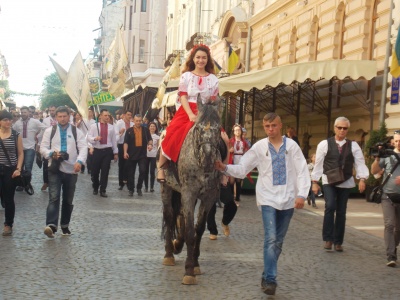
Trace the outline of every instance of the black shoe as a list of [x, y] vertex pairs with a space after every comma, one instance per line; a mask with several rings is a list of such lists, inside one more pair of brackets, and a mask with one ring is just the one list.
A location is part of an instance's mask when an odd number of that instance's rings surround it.
[[152, 188], [151, 187], [150, 192], [154, 192], [154, 188]]
[[106, 198], [109, 196], [105, 193], [107, 192], [100, 192], [100, 196]]
[[141, 189], [138, 189], [137, 192], [138, 196], [143, 196]]
[[124, 185], [120, 185], [118, 189], [119, 190], [123, 190]]
[[145, 188], [145, 193], [148, 193], [148, 188]]
[[265, 290], [264, 288], [264, 293], [268, 295], [275, 295], [277, 285], [274, 283], [267, 283], [266, 286]]
[[71, 232], [68, 227], [64, 228], [61, 228], [62, 232], [63, 237], [64, 236], [68, 236], [71, 235]]
[[16, 189], [16, 191], [20, 191], [19, 192], [24, 190], [25, 189], [21, 186], [17, 186]]
[[308, 196], [307, 198], [307, 201], [308, 205], [311, 205], [311, 200]]
[[133, 196], [134, 192], [133, 191], [129, 191], [128, 195], [131, 196]]
[[93, 195], [97, 195], [98, 194], [98, 190], [93, 189], [95, 190], [93, 190]]

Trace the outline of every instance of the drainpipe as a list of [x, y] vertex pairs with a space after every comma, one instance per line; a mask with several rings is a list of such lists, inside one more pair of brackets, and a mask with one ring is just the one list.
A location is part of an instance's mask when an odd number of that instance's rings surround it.
[[[250, 68], [250, 60], [251, 42], [251, 37], [252, 29], [249, 25], [248, 32], [246, 46], [246, 55], [245, 68], [245, 72], [249, 72]], [[248, 24], [252, 14], [253, 4], [253, 0], [249, 0], [249, 9]]]

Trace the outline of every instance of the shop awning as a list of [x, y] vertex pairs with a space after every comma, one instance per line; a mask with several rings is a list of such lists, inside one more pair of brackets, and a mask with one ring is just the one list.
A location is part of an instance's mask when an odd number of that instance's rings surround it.
[[[123, 98], [123, 99], [128, 96], [134, 93], [138, 90], [139, 87], [141, 87], [144, 89], [145, 87], [156, 88], [158, 89], [160, 82], [151, 82], [147, 83], [142, 83], [135, 86], [135, 88], [127, 91], [120, 97]], [[177, 88], [179, 85], [179, 79], [168, 81], [167, 88]]]
[[316, 61], [286, 65], [269, 69], [253, 71], [229, 77], [223, 78], [219, 80], [219, 91], [221, 95], [227, 92], [235, 93], [239, 90], [245, 91], [249, 91], [253, 88], [262, 89], [266, 86], [270, 86], [275, 87], [282, 83], [289, 85], [294, 81], [303, 82], [308, 79], [314, 80], [318, 80], [323, 78], [328, 79], [335, 77], [342, 79], [349, 77], [355, 79], [362, 77], [369, 80], [377, 75], [377, 68], [376, 61], [366, 60], [332, 60], [330, 61]]

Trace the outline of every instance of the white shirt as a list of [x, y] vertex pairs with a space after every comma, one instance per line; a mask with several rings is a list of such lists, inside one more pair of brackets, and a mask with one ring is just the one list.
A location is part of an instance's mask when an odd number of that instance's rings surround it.
[[100, 144], [100, 141], [96, 141], [94, 140], [97, 136], [101, 136], [101, 127], [100, 123], [96, 123], [91, 125], [87, 134], [87, 142], [91, 144], [93, 147], [98, 149], [102, 149], [110, 147], [113, 149], [113, 154], [118, 154], [118, 150], [117, 146], [115, 130], [113, 125], [107, 123], [108, 127], [107, 144]]
[[179, 92], [187, 92], [188, 102], [197, 103], [197, 97], [199, 94], [203, 104], [211, 97], [216, 97], [219, 91], [218, 86], [218, 81], [217, 77], [213, 74], [209, 74], [208, 76], [199, 76], [195, 75], [191, 72], [186, 72], [181, 75], [179, 86]]
[[147, 157], [156, 157], [158, 149], [159, 142], [160, 138], [160, 136], [156, 134], [152, 134], [151, 137], [152, 137], [153, 145], [152, 149], [151, 151], [147, 151]]
[[267, 151], [269, 148], [269, 138], [264, 138], [253, 145], [242, 157], [238, 165], [228, 165], [226, 173], [235, 178], [243, 178], [252, 170], [257, 166], [258, 172], [258, 179], [256, 185], [256, 194], [257, 206], [267, 205], [279, 210], [285, 210], [293, 208], [297, 197], [306, 198], [309, 192], [310, 184], [309, 174], [307, 164], [303, 154], [300, 148], [296, 142], [290, 139], [286, 139], [286, 185], [273, 185], [272, 160], [271, 154], [267, 155]]
[[[115, 129], [117, 141], [118, 144], [122, 144], [124, 143], [124, 139], [125, 135], [127, 129], [126, 128], [125, 121], [122, 119], [121, 119], [117, 121], [114, 127], [115, 127]], [[129, 128], [133, 126], [134, 123], [131, 120], [129, 123]], [[125, 129], [124, 133], [122, 135], [119, 133], [122, 128]]]
[[[326, 176], [323, 172], [323, 166], [324, 160], [328, 150], [328, 140], [323, 140], [318, 144], [316, 154], [316, 158], [314, 168], [311, 175], [311, 179], [314, 181], [318, 181], [322, 177], [322, 184], [329, 184]], [[354, 167], [356, 171], [356, 178], [368, 178], [369, 174], [368, 168], [365, 164], [364, 156], [361, 149], [358, 144], [354, 141], [352, 141], [351, 146], [354, 159]], [[343, 188], [351, 188], [355, 187], [355, 182], [353, 176], [346, 181], [340, 184], [336, 185], [336, 187]], [[339, 146], [343, 146], [346, 142], [346, 138], [341, 141], [334, 140]]]
[[21, 138], [22, 136], [23, 148], [24, 150], [33, 149], [35, 149], [36, 142], [36, 138], [42, 129], [46, 129], [48, 127], [47, 126], [36, 119], [30, 118], [27, 124], [27, 134], [25, 139], [23, 136], [23, 123], [22, 119], [17, 120], [13, 126], [13, 129], [20, 133]]
[[[77, 143], [75, 140], [72, 131], [71, 126], [68, 126], [67, 131], [67, 152], [69, 155], [69, 160], [61, 162], [59, 170], [64, 173], [75, 174], [74, 169], [74, 165], [78, 160], [85, 164], [87, 157], [87, 143], [84, 134], [77, 128]], [[50, 146], [50, 139], [52, 127], [46, 129], [43, 135], [42, 142], [40, 148], [40, 152], [44, 158], [49, 159], [49, 166], [51, 165], [52, 161], [50, 154], [55, 151], [60, 151], [61, 147], [60, 131], [57, 125], [57, 129], [53, 138], [51, 142], [51, 149]], [[77, 145], [79, 152], [79, 156], [76, 150]]]

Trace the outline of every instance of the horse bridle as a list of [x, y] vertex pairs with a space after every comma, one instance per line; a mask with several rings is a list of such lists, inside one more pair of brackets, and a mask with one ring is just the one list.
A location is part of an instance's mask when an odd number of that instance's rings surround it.
[[198, 138], [199, 128], [195, 126], [193, 130], [196, 131], [192, 143], [193, 143], [193, 147], [192, 148], [194, 152], [194, 156], [197, 157], [197, 163], [200, 168], [201, 166], [200, 155], [199, 155], [201, 147], [204, 145], [210, 145], [211, 148], [214, 149], [215, 153], [217, 153], [219, 152], [219, 148], [210, 141], [206, 141], [200, 142], [196, 147], [196, 143], [194, 142], [198, 141]]

